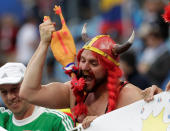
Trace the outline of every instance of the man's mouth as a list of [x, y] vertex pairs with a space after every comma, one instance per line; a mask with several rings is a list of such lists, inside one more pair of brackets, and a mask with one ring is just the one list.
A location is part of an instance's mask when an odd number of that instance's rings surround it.
[[9, 105], [12, 107], [16, 107], [18, 105], [19, 101], [12, 101], [12, 103], [11, 101]]
[[19, 103], [18, 102], [14, 102], [16, 103], [13, 103], [10, 105], [11, 109], [19, 108], [18, 107]]
[[92, 72], [80, 70], [79, 77], [80, 79], [80, 77], [83, 78], [84, 78], [85, 82], [89, 82], [95, 79], [95, 77], [93, 73]]
[[83, 75], [83, 79], [84, 77], [85, 81], [89, 81], [93, 80], [93, 77], [88, 75]]
[[13, 103], [12, 102], [12, 106], [15, 106], [19, 103], [17, 102]]

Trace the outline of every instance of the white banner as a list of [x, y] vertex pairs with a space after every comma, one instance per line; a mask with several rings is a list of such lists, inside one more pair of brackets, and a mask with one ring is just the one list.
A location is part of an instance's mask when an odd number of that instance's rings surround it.
[[154, 96], [154, 100], [148, 103], [147, 103], [143, 100], [141, 100], [132, 104], [116, 110], [109, 113], [103, 115], [94, 120], [91, 124], [90, 127], [85, 130], [83, 130], [80, 124], [77, 128], [76, 126], [77, 131], [170, 131], [170, 92], [164, 92]]

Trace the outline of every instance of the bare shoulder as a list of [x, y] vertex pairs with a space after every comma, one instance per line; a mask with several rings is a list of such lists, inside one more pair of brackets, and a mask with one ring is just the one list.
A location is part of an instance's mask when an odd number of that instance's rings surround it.
[[68, 89], [71, 94], [72, 94], [72, 88], [71, 90], [72, 84], [71, 86], [71, 81], [68, 81], [64, 83], [65, 87]]
[[141, 98], [142, 100], [142, 94], [141, 96], [142, 90], [135, 86], [135, 85], [129, 83], [125, 85], [122, 89], [119, 95], [118, 101], [118, 105], [117, 107], [119, 108], [135, 102], [136, 101], [140, 100]]
[[[140, 93], [141, 91], [141, 89], [134, 85], [130, 83], [129, 83], [125, 85], [122, 89], [120, 93], [122, 93], [128, 95], [134, 95]], [[134, 93], [135, 93], [136, 94], [134, 94]]]
[[66, 82], [64, 84], [69, 88], [70, 96], [70, 106], [71, 108], [75, 106], [75, 103], [76, 99], [73, 93], [73, 91], [71, 87], [72, 87], [71, 81]]
[[64, 83], [66, 86], [70, 88], [72, 85], [71, 86], [71, 81], [68, 81]]

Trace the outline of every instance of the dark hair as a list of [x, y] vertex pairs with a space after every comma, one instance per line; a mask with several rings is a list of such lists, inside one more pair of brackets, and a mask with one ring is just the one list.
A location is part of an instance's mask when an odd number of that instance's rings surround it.
[[126, 52], [120, 55], [120, 60], [121, 60], [125, 62], [130, 66], [134, 68], [135, 68], [136, 64], [136, 60], [135, 53], [133, 51], [129, 51], [127, 52]]

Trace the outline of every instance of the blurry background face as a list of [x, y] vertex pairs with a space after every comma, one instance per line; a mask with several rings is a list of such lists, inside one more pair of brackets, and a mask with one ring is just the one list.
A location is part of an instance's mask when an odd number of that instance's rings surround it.
[[135, 67], [136, 63], [136, 58], [134, 52], [130, 51], [129, 51], [127, 52], [126, 52], [120, 55], [120, 67], [123, 71], [126, 78], [127, 77], [133, 73], [136, 69], [136, 65]]
[[164, 7], [165, 3], [161, 0], [145, 0], [144, 7], [150, 12], [158, 12], [159, 11]]
[[128, 63], [124, 62], [126, 61], [120, 60], [120, 68], [123, 70], [125, 77], [129, 75], [130, 74], [132, 70], [129, 66]]
[[0, 94], [4, 103], [8, 109], [12, 111], [15, 114], [13, 115], [18, 115], [26, 111], [26, 110], [28, 106], [28, 104], [19, 97], [19, 94], [20, 84], [10, 85], [12, 84], [7, 84], [3, 85], [0, 85]]
[[152, 35], [148, 35], [147, 37], [146, 35], [145, 41], [146, 43], [145, 44], [149, 47], [153, 47], [157, 45], [156, 40], [156, 38]]
[[160, 35], [159, 33], [152, 33], [148, 34], [145, 38], [145, 42], [146, 46], [154, 48], [157, 47], [163, 43], [163, 39]]

